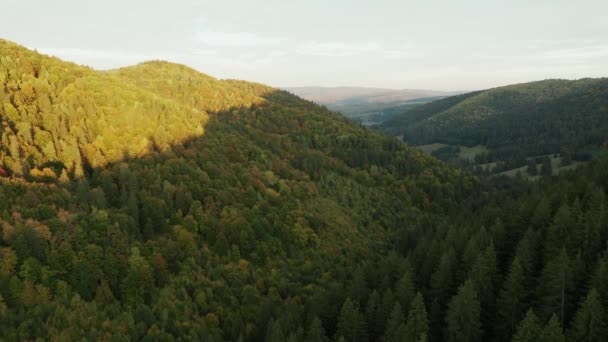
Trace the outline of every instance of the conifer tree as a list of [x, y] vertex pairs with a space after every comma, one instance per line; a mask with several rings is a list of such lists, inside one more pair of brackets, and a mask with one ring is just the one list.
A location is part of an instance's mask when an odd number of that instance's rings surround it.
[[408, 341], [422, 342], [427, 340], [429, 325], [425, 304], [422, 294], [419, 291], [411, 304], [409, 312], [407, 317], [405, 329], [405, 340]]
[[573, 341], [596, 342], [605, 341], [607, 336], [606, 321], [605, 323], [604, 309], [600, 300], [598, 292], [594, 289], [591, 289], [575, 315], [569, 335]]
[[405, 321], [402, 309], [400, 303], [396, 302], [393, 307], [389, 320], [388, 319], [386, 330], [384, 336], [384, 340], [388, 342], [395, 342], [403, 340], [403, 334], [405, 326]]
[[327, 339], [326, 334], [321, 321], [318, 317], [315, 316], [312, 320], [310, 326], [306, 335], [306, 339], [307, 341], [316, 342], [323, 342], [327, 341]]
[[517, 256], [512, 262], [509, 273], [500, 292], [497, 302], [497, 314], [498, 318], [496, 322], [497, 330], [497, 338], [503, 341], [509, 340], [514, 332], [518, 323], [522, 319], [526, 305], [527, 291], [525, 287], [525, 282], [524, 271]]
[[556, 257], [550, 260], [543, 270], [539, 282], [537, 294], [539, 301], [539, 317], [543, 320], [547, 320], [552, 314], [556, 313], [562, 322], [568, 317], [569, 310], [572, 306], [572, 299], [571, 297], [573, 285], [573, 280], [572, 271], [569, 257], [564, 247], [560, 254]]
[[447, 334], [447, 339], [451, 341], [460, 342], [469, 342], [480, 341], [481, 337], [480, 304], [477, 294], [471, 281], [467, 280], [459, 289], [457, 294], [453, 297], [449, 304], [446, 316]]
[[353, 303], [351, 299], [347, 298], [343, 305], [339, 315], [335, 336], [336, 339], [343, 337], [347, 341], [355, 342], [367, 340], [367, 335], [365, 322], [358, 308]]
[[512, 342], [536, 342], [538, 338], [541, 331], [539, 322], [537, 317], [534, 313], [532, 309], [529, 309], [524, 319], [520, 323], [517, 329], [517, 331], [512, 340]]
[[408, 312], [410, 304], [414, 298], [415, 294], [415, 288], [413, 280], [413, 276], [410, 272], [406, 272], [398, 281], [395, 287], [395, 295], [399, 301], [404, 312]]
[[541, 331], [538, 338], [538, 342], [565, 342], [565, 337], [562, 331], [562, 327], [557, 315], [553, 314], [550, 319], [545, 325]]

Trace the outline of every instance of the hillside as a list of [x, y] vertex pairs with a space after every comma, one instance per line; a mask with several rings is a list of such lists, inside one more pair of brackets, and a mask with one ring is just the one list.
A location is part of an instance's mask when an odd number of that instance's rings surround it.
[[104, 73], [46, 56], [0, 40], [2, 141], [12, 144], [1, 151], [0, 196], [0, 340], [62, 340], [343, 341], [469, 341], [490, 340], [507, 341], [530, 332], [541, 340], [582, 339], [600, 340], [605, 336], [604, 315], [608, 293], [606, 243], [608, 237], [607, 160], [597, 160], [577, 170], [534, 183], [498, 178], [493, 183], [469, 175], [392, 138], [382, 136], [324, 108], [283, 91], [248, 82], [215, 79], [182, 65], [155, 61]]
[[0, 162], [11, 178], [0, 178], [2, 236], [0, 240], [0, 330], [7, 339], [63, 338], [72, 339], [86, 336], [107, 339], [119, 336], [131, 339], [181, 337], [209, 340], [262, 339], [275, 318], [294, 316], [283, 324], [287, 333], [309, 324], [303, 310], [325, 317], [323, 323], [329, 331], [336, 330], [335, 307], [311, 309], [344, 284], [361, 260], [376, 260], [376, 251], [390, 251], [390, 242], [402, 222], [423, 222], [426, 208], [435, 207], [438, 213], [449, 210], [448, 199], [457, 197], [454, 187], [470, 188], [470, 180], [417, 151], [349, 123], [345, 118], [281, 91], [248, 82], [218, 80], [183, 66], [164, 62], [151, 62], [103, 73], [35, 53], [7, 41], [0, 41], [2, 144]]
[[583, 79], [578, 81], [550, 80], [515, 85], [455, 96], [418, 107], [377, 127], [386, 134], [403, 137], [406, 142], [416, 145], [425, 145], [435, 143], [468, 147], [483, 146], [489, 151], [478, 157], [477, 161], [481, 163], [502, 163], [515, 167], [527, 164], [525, 160], [534, 157], [560, 153], [562, 158], [578, 160], [588, 160], [595, 151], [606, 144], [608, 133], [608, 79]]

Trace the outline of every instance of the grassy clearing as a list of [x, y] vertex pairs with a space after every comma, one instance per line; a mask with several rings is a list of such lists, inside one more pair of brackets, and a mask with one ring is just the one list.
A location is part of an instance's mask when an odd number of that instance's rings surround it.
[[449, 146], [450, 145], [439, 143], [434, 143], [432, 144], [416, 146], [416, 148], [417, 148], [424, 152], [428, 154], [430, 154], [435, 151], [443, 147]]
[[466, 159], [472, 161], [474, 160], [475, 156], [485, 153], [489, 152], [488, 148], [482, 145], [477, 145], [472, 147], [460, 146], [459, 145], [460, 149], [459, 157], [463, 159]]

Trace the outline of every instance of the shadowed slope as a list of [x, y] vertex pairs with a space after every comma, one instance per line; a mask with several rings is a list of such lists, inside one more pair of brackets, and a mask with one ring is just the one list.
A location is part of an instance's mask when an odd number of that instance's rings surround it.
[[[242, 81], [219, 81], [179, 65], [155, 62], [110, 72], [99, 72], [39, 55], [3, 41], [2, 46], [12, 57], [2, 59], [3, 105], [9, 103], [16, 110], [2, 116], [5, 140], [17, 143], [3, 151], [2, 160], [14, 173], [11, 179], [0, 179], [0, 257], [0, 330], [9, 340], [56, 339], [126, 339], [262, 340], [273, 317], [292, 317], [283, 329], [296, 332], [306, 321], [306, 312], [322, 318], [332, 335], [337, 323], [336, 306], [341, 305], [343, 288], [359, 263], [373, 261], [396, 244], [398, 231], [402, 226], [426, 228], [437, 211], [438, 223], [444, 212], [455, 210], [452, 204], [470, 192], [473, 180], [394, 140], [351, 124], [347, 119], [287, 93]], [[59, 181], [51, 175], [55, 168], [71, 175]], [[142, 138], [150, 141], [144, 150], [136, 149]], [[23, 161], [21, 172], [27, 177], [19, 178], [15, 163]], [[24, 100], [29, 84], [35, 84], [33, 93]], [[97, 150], [104, 160], [92, 158]], [[56, 145], [67, 147], [58, 154]], [[50, 108], [43, 107], [48, 96]], [[389, 267], [384, 274], [395, 274]], [[39, 140], [48, 133], [48, 141]]]

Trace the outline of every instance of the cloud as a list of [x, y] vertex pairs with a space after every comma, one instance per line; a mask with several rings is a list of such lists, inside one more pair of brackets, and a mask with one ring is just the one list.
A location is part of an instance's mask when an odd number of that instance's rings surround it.
[[196, 40], [204, 45], [213, 47], [236, 48], [243, 48], [259, 46], [265, 46], [280, 44], [283, 39], [276, 37], [265, 36], [249, 32], [231, 32], [209, 31], [202, 31], [197, 33], [196, 34]]

